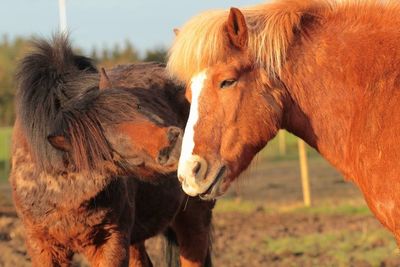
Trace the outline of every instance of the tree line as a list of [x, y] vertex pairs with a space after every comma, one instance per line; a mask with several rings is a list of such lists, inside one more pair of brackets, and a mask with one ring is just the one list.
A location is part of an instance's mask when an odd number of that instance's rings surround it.
[[[29, 51], [31, 47], [30, 42], [31, 38], [26, 38], [18, 37], [10, 40], [7, 35], [3, 35], [0, 40], [0, 127], [12, 125], [15, 118], [14, 107], [14, 98], [16, 90], [15, 77], [16, 68], [19, 60]], [[92, 49], [89, 54], [82, 53], [94, 59], [97, 65], [103, 67], [110, 67], [115, 65], [147, 61], [152, 61], [165, 62], [167, 52], [165, 47], [157, 47], [146, 51], [142, 57], [139, 52], [129, 40], [127, 40], [122, 44], [115, 44], [112, 48]], [[81, 52], [81, 48], [76, 48], [77, 51]]]

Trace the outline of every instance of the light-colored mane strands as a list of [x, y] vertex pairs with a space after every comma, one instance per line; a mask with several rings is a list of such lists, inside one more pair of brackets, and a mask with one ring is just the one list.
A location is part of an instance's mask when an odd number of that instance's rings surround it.
[[[260, 65], [265, 66], [270, 73], [278, 73], [286, 55], [286, 51], [293, 37], [293, 29], [299, 27], [303, 15], [307, 13], [311, 15], [315, 15], [319, 9], [330, 6], [324, 2], [317, 3], [312, 1], [283, 1], [277, 3], [256, 5], [252, 7], [241, 9], [246, 19], [249, 30], [249, 53]], [[226, 40], [225, 36], [222, 32], [229, 13], [229, 10], [215, 10], [202, 13], [193, 18], [180, 30], [172, 47], [169, 53], [169, 59], [167, 67], [170, 73], [181, 81], [188, 82], [192, 76], [207, 67], [219, 61], [225, 61], [232, 52], [226, 49]]]

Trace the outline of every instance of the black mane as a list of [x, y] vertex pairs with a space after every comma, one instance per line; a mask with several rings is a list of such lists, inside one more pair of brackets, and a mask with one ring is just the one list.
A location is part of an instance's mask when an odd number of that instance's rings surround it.
[[55, 120], [58, 112], [69, 102], [76, 98], [80, 97], [90, 90], [98, 88], [99, 78], [97, 71], [91, 60], [85, 57], [74, 54], [66, 36], [54, 36], [51, 41], [41, 40], [37, 40], [33, 42], [34, 51], [22, 59], [19, 66], [17, 76], [18, 88], [16, 98], [16, 103], [17, 117], [20, 121], [31, 148], [31, 150], [39, 167], [43, 169], [50, 169], [62, 167], [62, 158], [61, 153], [57, 151], [48, 143], [46, 138], [55, 126]]

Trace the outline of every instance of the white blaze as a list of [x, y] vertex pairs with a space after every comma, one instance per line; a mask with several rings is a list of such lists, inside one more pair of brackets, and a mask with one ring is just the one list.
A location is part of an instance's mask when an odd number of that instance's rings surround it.
[[180, 158], [178, 166], [178, 177], [184, 178], [185, 180], [188, 178], [187, 176], [192, 174], [191, 165], [192, 164], [188, 164], [193, 155], [192, 155], [195, 144], [194, 143], [194, 127], [198, 120], [199, 116], [199, 98], [204, 85], [204, 81], [207, 79], [206, 70], [205, 70], [194, 76], [191, 80], [191, 103], [189, 117], [186, 125], [182, 143]]

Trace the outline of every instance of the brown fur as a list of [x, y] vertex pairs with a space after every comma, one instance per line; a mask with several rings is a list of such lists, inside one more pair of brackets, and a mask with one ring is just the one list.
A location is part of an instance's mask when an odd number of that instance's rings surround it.
[[[227, 169], [221, 186], [216, 195], [223, 193], [242, 170], [246, 168], [254, 156], [276, 133], [279, 128], [285, 128], [300, 137], [317, 150], [350, 180], [361, 189], [369, 206], [379, 220], [400, 240], [400, 226], [396, 219], [400, 217], [399, 177], [400, 169], [397, 160], [400, 156], [400, 148], [395, 134], [399, 131], [400, 119], [399, 115], [400, 91], [398, 66], [400, 62], [400, 34], [397, 27], [400, 22], [400, 6], [398, 2], [386, 1], [344, 2], [340, 3], [328, 2], [316, 5], [312, 1], [282, 1], [253, 8], [253, 12], [258, 14], [258, 20], [273, 26], [251, 32], [256, 22], [245, 8], [243, 12], [248, 22], [241, 25], [250, 29], [249, 43], [254, 37], [258, 44], [250, 46], [244, 51], [226, 46], [216, 51], [199, 50], [194, 47], [193, 51], [179, 40], [185, 40], [185, 26], [178, 36], [176, 47], [185, 46], [185, 55], [189, 55], [193, 67], [180, 72], [176, 66], [182, 66], [187, 59], [177, 59], [184, 54], [172, 50], [173, 61], [170, 65], [174, 75], [186, 81], [201, 65], [207, 72], [207, 80], [200, 96], [199, 122], [195, 127], [195, 144], [194, 153], [215, 165], [224, 165]], [[219, 37], [212, 36], [210, 43], [231, 37], [229, 32], [219, 29]], [[237, 80], [231, 88], [221, 89], [219, 85], [227, 78]], [[255, 56], [254, 51], [255, 46], [265, 48], [257, 50], [264, 56]], [[210, 37], [203, 33], [194, 43]], [[226, 23], [238, 23], [228, 18], [226, 13], [225, 18]], [[211, 174], [203, 179], [214, 179]], [[210, 44], [202, 43], [203, 48]]]
[[[171, 123], [185, 120], [185, 113], [177, 113], [174, 107], [162, 106], [161, 111], [156, 106], [182, 100], [184, 97], [173, 98], [183, 93], [172, 83], [157, 78], [165, 76], [163, 67], [156, 64], [127, 66], [131, 69], [141, 70], [142, 77], [133, 71], [128, 74], [124, 69], [113, 70], [109, 82], [114, 86], [128, 85], [126, 80], [130, 79], [132, 93], [140, 90], [155, 97], [148, 98], [128, 93], [128, 101], [149, 101], [143, 104], [144, 112], [151, 111], [155, 113], [138, 113], [136, 117], [145, 120], [138, 123], [134, 117], [115, 125], [108, 120], [100, 132], [101, 136], [95, 138], [106, 141], [102, 150], [111, 149], [112, 159], [104, 158], [92, 158], [99, 153], [86, 154], [86, 157], [92, 156], [88, 161], [97, 160], [96, 165], [90, 165], [90, 175], [87, 169], [76, 168], [76, 157], [69, 155], [78, 146], [84, 148], [87, 144], [81, 140], [77, 146], [72, 139], [83, 137], [76, 135], [50, 135], [62, 137], [63, 141], [56, 137], [55, 147], [71, 142], [71, 146], [67, 147], [58, 154], [49, 149], [47, 155], [61, 158], [64, 167], [59, 165], [43, 168], [38, 164], [36, 156], [41, 152], [33, 153], [36, 146], [30, 143], [26, 133], [29, 128], [20, 121], [21, 114], [17, 115], [13, 135], [12, 169], [10, 177], [16, 209], [25, 227], [28, 251], [32, 259], [33, 266], [69, 266], [73, 253], [83, 253], [93, 266], [151, 266], [150, 261], [142, 244], [146, 239], [164, 231], [168, 227], [173, 228], [181, 249], [186, 252], [181, 255], [191, 263], [183, 266], [202, 266], [207, 256], [209, 243], [189, 247], [188, 243], [193, 237], [181, 234], [185, 229], [184, 225], [198, 225], [196, 234], [206, 236], [210, 233], [212, 202], [206, 202], [191, 198], [187, 201], [194, 208], [184, 210], [183, 205], [187, 199], [179, 186], [174, 170], [174, 164], [168, 167], [168, 161], [159, 163], [155, 154], [168, 148], [163, 154], [168, 155], [174, 151], [168, 145], [176, 135], [163, 129]], [[77, 99], [70, 98], [64, 106], [84, 117], [87, 113], [80, 113], [81, 106], [72, 109], [70, 105], [72, 101], [78, 101], [90, 97], [91, 89]], [[154, 136], [154, 143], [144, 142], [139, 130], [147, 132], [150, 125], [153, 132], [162, 131]], [[74, 133], [86, 134], [94, 131], [89, 127], [74, 129]], [[163, 120], [164, 126], [155, 127], [158, 116], [162, 119], [165, 115], [171, 118]], [[104, 95], [113, 94], [114, 88], [104, 88]], [[152, 183], [140, 182], [147, 179], [142, 176], [151, 177]], [[71, 128], [62, 128], [62, 133], [71, 133]], [[118, 138], [122, 135], [127, 136], [122, 144]], [[82, 109], [86, 112], [93, 106], [88, 105]], [[145, 88], [134, 88], [139, 82]], [[171, 85], [157, 87], [154, 83]], [[43, 71], [41, 79], [42, 83], [46, 77]], [[72, 118], [69, 122], [81, 119], [81, 117]], [[65, 55], [69, 53], [68, 49], [61, 52]], [[158, 102], [150, 101], [158, 97]], [[65, 65], [65, 69], [73, 67]], [[163, 90], [163, 94], [155, 95]], [[34, 72], [30, 77], [36, 77]], [[171, 96], [166, 100], [165, 95]], [[184, 125], [174, 124], [180, 127]], [[91, 144], [96, 145], [99, 141]]]

